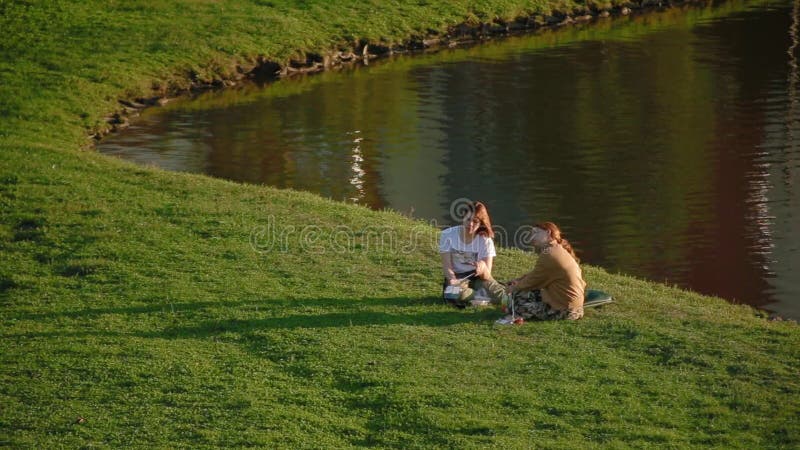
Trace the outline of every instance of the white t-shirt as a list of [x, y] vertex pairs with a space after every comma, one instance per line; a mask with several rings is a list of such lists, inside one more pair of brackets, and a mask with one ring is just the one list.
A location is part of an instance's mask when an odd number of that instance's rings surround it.
[[475, 263], [487, 257], [495, 257], [496, 255], [494, 244], [491, 238], [480, 235], [476, 235], [470, 243], [466, 244], [462, 239], [462, 234], [463, 226], [456, 226], [443, 230], [440, 237], [439, 248], [439, 253], [451, 253], [453, 262], [453, 270], [457, 273], [467, 272], [475, 270]]

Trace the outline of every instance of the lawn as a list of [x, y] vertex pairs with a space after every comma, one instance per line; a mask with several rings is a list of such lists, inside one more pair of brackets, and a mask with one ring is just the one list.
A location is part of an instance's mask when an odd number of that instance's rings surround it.
[[[694, 447], [755, 448], [800, 447], [800, 331], [794, 322], [771, 322], [752, 308], [587, 266], [583, 269], [589, 286], [613, 293], [616, 303], [588, 311], [584, 320], [567, 323], [529, 323], [520, 327], [495, 327], [496, 309], [455, 310], [440, 303], [436, 228], [392, 211], [373, 211], [308, 194], [135, 166], [91, 151], [89, 134], [105, 126], [104, 117], [122, 108], [117, 101], [185, 87], [194, 79], [221, 79], [257, 60], [287, 61], [298, 54], [348, 45], [354, 41], [398, 42], [466, 21], [570, 9], [575, 3], [538, 1], [348, 2], [281, 1], [25, 2], [0, 1], [0, 311], [0, 445], [17, 448], [92, 447], [448, 447], [463, 448]], [[498, 279], [515, 276], [533, 267], [533, 255], [503, 248], [495, 264]]]

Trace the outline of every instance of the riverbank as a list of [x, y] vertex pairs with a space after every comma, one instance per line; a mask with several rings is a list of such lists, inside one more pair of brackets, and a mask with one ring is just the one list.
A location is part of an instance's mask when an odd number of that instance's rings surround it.
[[[797, 446], [799, 330], [793, 323], [768, 322], [753, 309], [586, 266], [589, 285], [614, 293], [618, 303], [589, 313], [582, 322], [495, 329], [496, 311], [454, 311], [437, 301], [438, 259], [434, 228], [392, 212], [376, 212], [307, 194], [144, 168], [82, 150], [119, 102], [189, 88], [193, 80], [225, 79], [246, 61], [284, 61], [355, 39], [402, 41], [429, 28], [444, 30], [470, 16], [511, 18], [552, 7], [496, 1], [471, 10], [459, 1], [426, 6], [393, 5], [379, 12], [360, 4], [295, 6], [277, 1], [270, 6], [163, 2], [146, 7], [59, 3], [47, 10], [18, 4], [3, 6], [4, 45], [0, 81], [1, 141], [0, 318], [2, 322], [0, 442], [13, 446], [296, 446], [478, 447], [659, 445], [748, 447]], [[533, 265], [529, 254], [503, 249], [496, 263], [499, 279], [513, 276]]]

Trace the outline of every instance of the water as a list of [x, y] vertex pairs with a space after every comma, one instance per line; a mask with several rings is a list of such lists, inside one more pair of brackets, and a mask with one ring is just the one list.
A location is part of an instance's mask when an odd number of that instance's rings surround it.
[[430, 54], [398, 57], [365, 67], [271, 84], [223, 91], [149, 110], [126, 131], [101, 142], [100, 151], [172, 170], [206, 173], [217, 177], [312, 191], [334, 199], [396, 210], [449, 225], [450, 201], [463, 197], [485, 201], [496, 224], [511, 230], [534, 221], [552, 220], [561, 225], [585, 262], [653, 280], [663, 281], [800, 318], [800, 277], [794, 271], [800, 261], [800, 174], [797, 49], [794, 41], [797, 13], [789, 3], [729, 2], [700, 9], [675, 10], [578, 28], [507, 39], [474, 47]]

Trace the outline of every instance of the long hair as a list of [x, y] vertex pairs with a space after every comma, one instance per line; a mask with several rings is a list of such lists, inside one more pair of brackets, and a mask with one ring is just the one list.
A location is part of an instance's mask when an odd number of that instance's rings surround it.
[[476, 201], [472, 206], [472, 218], [479, 220], [480, 224], [476, 233], [489, 238], [494, 238], [494, 233], [488, 211], [484, 204]]
[[580, 260], [577, 256], [573, 248], [567, 239], [563, 238], [561, 231], [555, 223], [551, 222], [543, 222], [533, 225], [536, 227], [550, 232], [550, 235], [553, 240], [560, 245], [574, 258], [577, 263], [580, 263]]

